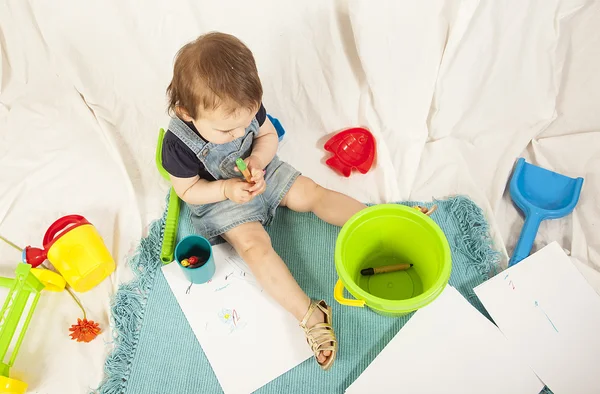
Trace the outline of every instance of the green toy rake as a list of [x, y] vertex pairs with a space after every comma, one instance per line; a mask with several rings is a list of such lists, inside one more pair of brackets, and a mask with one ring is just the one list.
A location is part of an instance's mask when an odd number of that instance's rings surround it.
[[[0, 286], [10, 289], [0, 313], [0, 392], [15, 394], [25, 393], [27, 389], [26, 383], [16, 379], [9, 378], [9, 372], [15, 360], [42, 291], [46, 287], [33, 273], [30, 265], [25, 263], [19, 263], [15, 271], [15, 278], [0, 277]], [[26, 315], [19, 334], [14, 345], [10, 359], [6, 362], [6, 357], [25, 312], [26, 307], [31, 297], [33, 297], [28, 311]]]

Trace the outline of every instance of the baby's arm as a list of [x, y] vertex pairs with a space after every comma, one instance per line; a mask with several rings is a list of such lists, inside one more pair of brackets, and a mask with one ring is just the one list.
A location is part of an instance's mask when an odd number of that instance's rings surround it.
[[202, 179], [198, 176], [187, 178], [179, 178], [171, 175], [170, 178], [174, 189], [178, 196], [184, 201], [190, 204], [199, 205], [214, 203], [226, 200], [224, 189], [225, 187], [225, 180], [209, 181]]
[[257, 159], [261, 170], [265, 168], [273, 159], [277, 151], [278, 143], [278, 136], [276, 130], [268, 117], [267, 117], [259, 130], [259, 132], [253, 143], [253, 147], [251, 155]]
[[209, 181], [202, 179], [198, 176], [190, 178], [179, 178], [171, 175], [171, 182], [178, 196], [187, 203], [195, 205], [201, 205], [214, 203], [223, 201], [228, 199], [237, 203], [244, 203], [249, 201], [253, 196], [251, 192], [252, 186], [240, 178], [233, 178], [225, 180]]

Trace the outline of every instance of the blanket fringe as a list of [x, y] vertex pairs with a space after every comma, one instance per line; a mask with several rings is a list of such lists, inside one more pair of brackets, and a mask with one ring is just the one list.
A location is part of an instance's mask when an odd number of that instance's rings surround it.
[[489, 227], [482, 210], [473, 201], [466, 197], [462, 196], [458, 196], [451, 199], [450, 209], [457, 222], [462, 235], [456, 245], [457, 249], [468, 257], [472, 267], [476, 269], [483, 282], [499, 272], [500, 253], [493, 248], [493, 241], [489, 232]]
[[160, 252], [166, 212], [162, 219], [154, 221], [150, 226], [148, 235], [141, 240], [136, 252], [129, 261], [129, 265], [135, 276], [131, 282], [120, 285], [112, 301], [111, 313], [114, 342], [114, 348], [107, 358], [105, 364], [105, 378], [95, 392], [102, 394], [121, 394], [125, 392], [131, 369], [131, 364], [135, 354], [147, 299], [153, 284], [156, 273], [162, 264], [160, 257]]

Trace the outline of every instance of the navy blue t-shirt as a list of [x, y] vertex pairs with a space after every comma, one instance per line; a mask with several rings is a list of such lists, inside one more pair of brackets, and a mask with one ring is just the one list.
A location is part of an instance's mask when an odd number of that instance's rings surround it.
[[[197, 175], [201, 178], [210, 181], [215, 181], [214, 177], [208, 172], [204, 166], [191, 149], [174, 134], [169, 129], [165, 134], [163, 141], [162, 154], [162, 164], [165, 170], [174, 177], [183, 178], [190, 178]], [[262, 103], [255, 117], [260, 127], [265, 121], [267, 116], [265, 108]], [[185, 122], [187, 125], [205, 141], [192, 122]]]

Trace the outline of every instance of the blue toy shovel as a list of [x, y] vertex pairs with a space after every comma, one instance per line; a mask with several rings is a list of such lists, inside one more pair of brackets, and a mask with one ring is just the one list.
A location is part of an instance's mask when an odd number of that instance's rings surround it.
[[509, 262], [509, 267], [529, 256], [540, 225], [543, 220], [561, 218], [572, 212], [578, 201], [583, 183], [583, 178], [571, 178], [542, 168], [525, 162], [524, 158], [519, 158], [510, 182], [510, 194], [513, 201], [525, 215], [525, 221], [517, 245]]
[[281, 141], [282, 140], [285, 133], [285, 131], [279, 120], [275, 118], [269, 114], [267, 114], [267, 116], [272, 123], [277, 132], [279, 141]]

